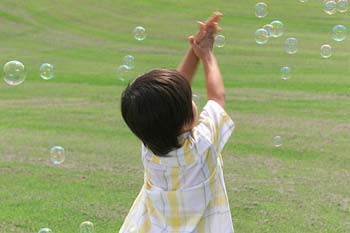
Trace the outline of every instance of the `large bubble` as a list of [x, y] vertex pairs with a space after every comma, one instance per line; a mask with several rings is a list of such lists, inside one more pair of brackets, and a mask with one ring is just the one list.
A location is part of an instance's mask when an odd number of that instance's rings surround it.
[[332, 30], [333, 30], [333, 39], [338, 42], [342, 41], [346, 39], [346, 27], [343, 25], [335, 25]]
[[337, 4], [335, 0], [324, 0], [323, 3], [323, 8], [326, 13], [330, 15], [331, 15], [335, 13], [337, 9]]
[[291, 54], [295, 54], [298, 50], [298, 40], [295, 38], [287, 38], [285, 41], [285, 49], [286, 53]]
[[24, 82], [26, 78], [26, 74], [24, 64], [19, 61], [13, 60], [15, 61], [10, 61], [6, 63], [3, 67], [3, 77], [5, 82], [10, 85], [18, 85]]
[[267, 43], [268, 42], [269, 34], [267, 30], [263, 28], [259, 28], [261, 29], [257, 29], [255, 33], [255, 40], [257, 44], [262, 45]]
[[338, 0], [337, 5], [336, 7], [337, 11], [342, 13], [348, 11], [348, 8], [349, 4], [348, 0]]
[[282, 36], [284, 32], [284, 25], [281, 21], [277, 20], [275, 20], [270, 23], [272, 26], [271, 36], [276, 38]]
[[268, 37], [271, 37], [272, 32], [273, 28], [274, 27], [270, 24], [265, 24], [262, 28], [266, 30], [268, 33]]
[[93, 233], [94, 229], [94, 226], [92, 222], [88, 221], [85, 221], [81, 223], [80, 226], [80, 233]]
[[268, 12], [267, 8], [267, 4], [263, 2], [260, 2], [256, 4], [255, 7], [255, 15], [259, 18], [263, 18], [263, 17], [267, 16]]

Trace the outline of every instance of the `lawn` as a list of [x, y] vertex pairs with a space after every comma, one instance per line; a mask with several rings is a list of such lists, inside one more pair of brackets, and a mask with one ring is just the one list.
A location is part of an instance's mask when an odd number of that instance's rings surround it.
[[[95, 232], [117, 232], [143, 183], [143, 169], [140, 157], [140, 142], [129, 131], [120, 114], [120, 96], [128, 81], [150, 69], [159, 67], [176, 68], [188, 47], [186, 38], [197, 30], [196, 20], [205, 20], [216, 9], [224, 14], [221, 24], [226, 40], [225, 46], [215, 50], [225, 84], [227, 97], [226, 110], [235, 122], [237, 128], [223, 151], [225, 180], [236, 233], [298, 233], [305, 232], [350, 233], [350, 49], [349, 38], [342, 42], [332, 41], [332, 26], [343, 23], [350, 31], [350, 12], [327, 15], [322, 9], [321, 0], [302, 3], [298, 1], [267, 0], [269, 15], [261, 19], [254, 16], [254, 6], [258, 1], [167, 0], [128, 1], [124, 0], [66, 0], [56, 1], [34, 0], [1, 0], [0, 5], [0, 65], [12, 60], [20, 60], [26, 65], [27, 79], [20, 86], [10, 86], [0, 81], [0, 232], [38, 232], [41, 227], [50, 227], [54, 233], [79, 232], [79, 224], [87, 220], [94, 223]], [[277, 18], [285, 24], [285, 34], [279, 38], [271, 38], [265, 46], [255, 44], [254, 31]], [[126, 82], [119, 81], [116, 71], [124, 56], [130, 54], [136, 58], [136, 67], [127, 73]], [[49, 158], [50, 148], [56, 145], [64, 146], [67, 160], [59, 166], [51, 164]], [[193, 82], [193, 91], [198, 94], [202, 105], [206, 102], [204, 77], [200, 67]], [[45, 81], [39, 77], [39, 65], [46, 62], [55, 65], [55, 79]], [[284, 52], [284, 40], [289, 37], [298, 37], [299, 51], [291, 56]], [[147, 38], [143, 41], [134, 40], [131, 31], [140, 24], [147, 29]], [[333, 57], [325, 59], [320, 56], [321, 44], [330, 44], [333, 48]], [[292, 67], [292, 77], [288, 80], [281, 80], [280, 69], [283, 65]], [[273, 143], [273, 137], [281, 135], [283, 146], [276, 148]]]

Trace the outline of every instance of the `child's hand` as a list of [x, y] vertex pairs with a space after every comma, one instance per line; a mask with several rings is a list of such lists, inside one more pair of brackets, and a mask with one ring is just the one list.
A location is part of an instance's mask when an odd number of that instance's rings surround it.
[[189, 37], [189, 41], [195, 54], [199, 58], [203, 61], [209, 60], [212, 54], [212, 50], [214, 41], [214, 39], [213, 35], [206, 35], [206, 37], [202, 38], [201, 42], [200, 43], [196, 42], [195, 38], [193, 36]]
[[216, 33], [220, 31], [221, 29], [218, 25], [218, 23], [223, 14], [219, 12], [214, 12], [212, 16], [207, 19], [204, 23], [199, 21], [198, 23], [197, 21], [199, 28], [199, 30], [194, 37], [195, 40], [198, 44], [202, 42], [201, 41], [207, 37], [212, 36]]

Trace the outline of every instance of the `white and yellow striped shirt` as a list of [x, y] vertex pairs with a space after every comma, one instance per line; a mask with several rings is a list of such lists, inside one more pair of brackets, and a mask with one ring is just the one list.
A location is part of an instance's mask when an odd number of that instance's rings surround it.
[[221, 151], [228, 140], [234, 128], [234, 123], [222, 107], [214, 101], [209, 100], [200, 115], [198, 125], [190, 131], [182, 135], [183, 143], [182, 147], [169, 153], [167, 157], [160, 157], [155, 155], [143, 145], [142, 148], [142, 159], [145, 170], [144, 184], [121, 228], [119, 233], [165, 233], [170, 232], [193, 233], [234, 233], [230, 209], [223, 177]]

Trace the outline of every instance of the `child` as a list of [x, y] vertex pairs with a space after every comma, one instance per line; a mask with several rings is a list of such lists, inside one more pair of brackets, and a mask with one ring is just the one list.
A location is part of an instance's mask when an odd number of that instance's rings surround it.
[[[225, 99], [223, 82], [215, 57], [212, 52], [213, 40], [213, 34], [219, 30], [218, 23], [222, 15], [214, 12], [214, 15], [204, 23], [199, 22], [200, 29], [196, 35], [189, 38], [191, 46], [178, 70], [156, 69], [142, 75], [130, 83], [122, 95], [121, 109], [124, 120], [132, 131], [142, 142], [142, 159], [145, 171], [144, 176], [144, 184], [121, 228], [119, 233], [158, 233], [163, 232], [234, 233], [228, 199], [223, 177], [221, 151], [228, 140], [234, 128], [234, 124], [224, 109]], [[200, 114], [198, 119], [197, 107], [192, 100], [191, 81], [197, 67], [199, 58], [202, 63], [205, 75], [208, 101]]]

